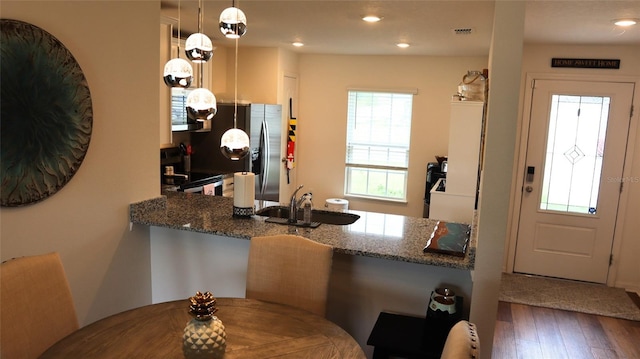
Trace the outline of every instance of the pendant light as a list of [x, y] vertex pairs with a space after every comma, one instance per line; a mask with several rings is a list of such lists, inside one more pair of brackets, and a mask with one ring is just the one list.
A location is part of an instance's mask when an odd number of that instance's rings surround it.
[[186, 109], [188, 120], [192, 120], [188, 123], [194, 123], [198, 121], [202, 121], [211, 120], [217, 112], [216, 99], [212, 92], [205, 88], [197, 88], [189, 93], [186, 102]]
[[174, 58], [167, 62], [164, 69], [164, 75], [163, 79], [165, 84], [170, 87], [176, 87], [187, 88], [191, 85], [193, 77], [193, 70], [191, 64], [187, 61], [183, 59], [179, 58]]
[[185, 43], [185, 52], [188, 58], [195, 63], [201, 63], [206, 62], [212, 58], [213, 54], [213, 46], [211, 41], [209, 37], [202, 33], [195, 33], [188, 37]]
[[198, 33], [191, 34], [187, 39], [185, 43], [185, 53], [188, 58], [195, 63], [204, 63], [211, 59], [213, 55], [213, 44], [209, 37], [202, 32], [202, 20], [203, 16], [202, 11], [202, 0], [199, 0], [198, 15]]
[[235, 0], [234, 0], [231, 7], [227, 8], [221, 13], [219, 21], [220, 30], [225, 37], [230, 38], [238, 38], [242, 36], [246, 33], [247, 25], [247, 21], [244, 12], [235, 6]]
[[[190, 92], [186, 100], [187, 123], [203, 122], [212, 119], [217, 111], [216, 98], [210, 90], [202, 87], [203, 79], [203, 63], [210, 59], [213, 54], [213, 48], [210, 39], [202, 33], [202, 9], [200, 0], [198, 12], [198, 23], [199, 33], [193, 34], [187, 39], [185, 49], [187, 56], [194, 62], [200, 65], [199, 79], [198, 88]], [[201, 40], [208, 43], [208, 53], [206, 45], [203, 48]]]
[[245, 157], [249, 153], [250, 149], [250, 141], [248, 136], [245, 131], [240, 129], [234, 128], [226, 131], [223, 135], [221, 139], [221, 145], [220, 149], [223, 155], [233, 161], [239, 160]]
[[[187, 88], [191, 85], [193, 77], [193, 70], [191, 64], [187, 61], [178, 57], [170, 60], [165, 64], [163, 76], [164, 82], [168, 87], [176, 87]], [[178, 5], [178, 40], [180, 40], [181, 23], [180, 25], [181, 17], [180, 11], [181, 7], [179, 0]], [[180, 45], [178, 41], [178, 55], [180, 52]]]
[[247, 155], [250, 151], [250, 140], [245, 131], [237, 128], [237, 109], [238, 103], [237, 88], [238, 48], [238, 37], [235, 38], [235, 90], [234, 95], [235, 99], [234, 104], [234, 128], [225, 132], [221, 138], [221, 142], [220, 149], [223, 155], [233, 161], [239, 160]]

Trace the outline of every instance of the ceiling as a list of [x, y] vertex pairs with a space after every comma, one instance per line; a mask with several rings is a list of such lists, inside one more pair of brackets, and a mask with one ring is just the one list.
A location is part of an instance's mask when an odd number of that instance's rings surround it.
[[[383, 55], [480, 56], [489, 55], [493, 19], [494, 1], [474, 0], [470, 1], [398, 0], [369, 1], [353, 0], [288, 0], [282, 1], [260, 0], [239, 0], [234, 4], [245, 12], [247, 19], [247, 32], [239, 41], [239, 46], [259, 46], [287, 48], [300, 53]], [[525, 43], [640, 45], [640, 24], [624, 30], [613, 25], [612, 20], [625, 17], [640, 18], [640, 0], [550, 0], [497, 0], [502, 1], [526, 1]], [[198, 5], [202, 4], [203, 30], [217, 46], [233, 46], [234, 40], [224, 38], [218, 29], [218, 21], [221, 11], [232, 5], [232, 0], [162, 0], [162, 16], [173, 20], [176, 30], [179, 20], [182, 37], [198, 31]], [[371, 14], [383, 17], [382, 21], [373, 24], [362, 21], [362, 16]], [[294, 41], [302, 41], [306, 46], [297, 49], [290, 44]], [[396, 47], [397, 42], [408, 42], [411, 47], [403, 49]], [[470, 33], [456, 34], [455, 29], [471, 29]]]

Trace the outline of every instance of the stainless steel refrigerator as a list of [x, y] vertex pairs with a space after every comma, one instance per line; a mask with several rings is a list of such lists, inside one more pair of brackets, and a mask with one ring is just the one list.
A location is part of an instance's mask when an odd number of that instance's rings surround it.
[[238, 161], [233, 161], [225, 157], [220, 150], [220, 139], [225, 132], [234, 127], [234, 103], [217, 103], [217, 112], [211, 123], [211, 130], [204, 132], [191, 132], [190, 139], [192, 147], [191, 172], [214, 174], [223, 174], [246, 171], [255, 173], [256, 199], [275, 201], [279, 201], [279, 189], [281, 161], [282, 115], [281, 105], [261, 104], [242, 104], [237, 106], [237, 128], [243, 129], [250, 137], [251, 154]]

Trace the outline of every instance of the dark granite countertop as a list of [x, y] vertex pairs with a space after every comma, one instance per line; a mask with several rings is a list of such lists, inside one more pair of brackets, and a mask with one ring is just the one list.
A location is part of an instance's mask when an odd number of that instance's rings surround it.
[[[323, 224], [316, 228], [298, 227], [265, 222], [266, 217], [255, 215], [249, 218], [236, 218], [232, 216], [233, 198], [176, 192], [170, 192], [162, 196], [130, 205], [130, 219], [131, 223], [211, 234], [242, 239], [249, 239], [254, 236], [282, 234], [296, 234], [333, 246], [336, 253], [355, 255], [469, 270], [474, 268], [476, 241], [476, 229], [474, 224], [466, 255], [462, 257], [433, 253], [423, 253], [423, 248], [438, 221], [430, 219], [352, 210], [347, 211], [362, 216], [352, 225], [335, 225]], [[278, 203], [264, 203], [256, 201], [257, 208]]]

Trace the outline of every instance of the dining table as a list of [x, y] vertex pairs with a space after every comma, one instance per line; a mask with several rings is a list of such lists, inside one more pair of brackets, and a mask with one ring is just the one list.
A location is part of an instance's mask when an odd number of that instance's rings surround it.
[[[218, 311], [214, 314], [224, 324], [226, 336], [226, 350], [223, 359], [282, 358], [334, 358], [338, 359], [365, 358], [363, 350], [354, 339], [342, 328], [322, 316], [290, 306], [244, 298], [216, 298]], [[43, 353], [41, 358], [183, 358], [182, 337], [184, 328], [193, 317], [189, 313], [189, 300], [185, 299], [148, 305], [122, 312], [105, 318], [83, 327], [60, 340]]]

